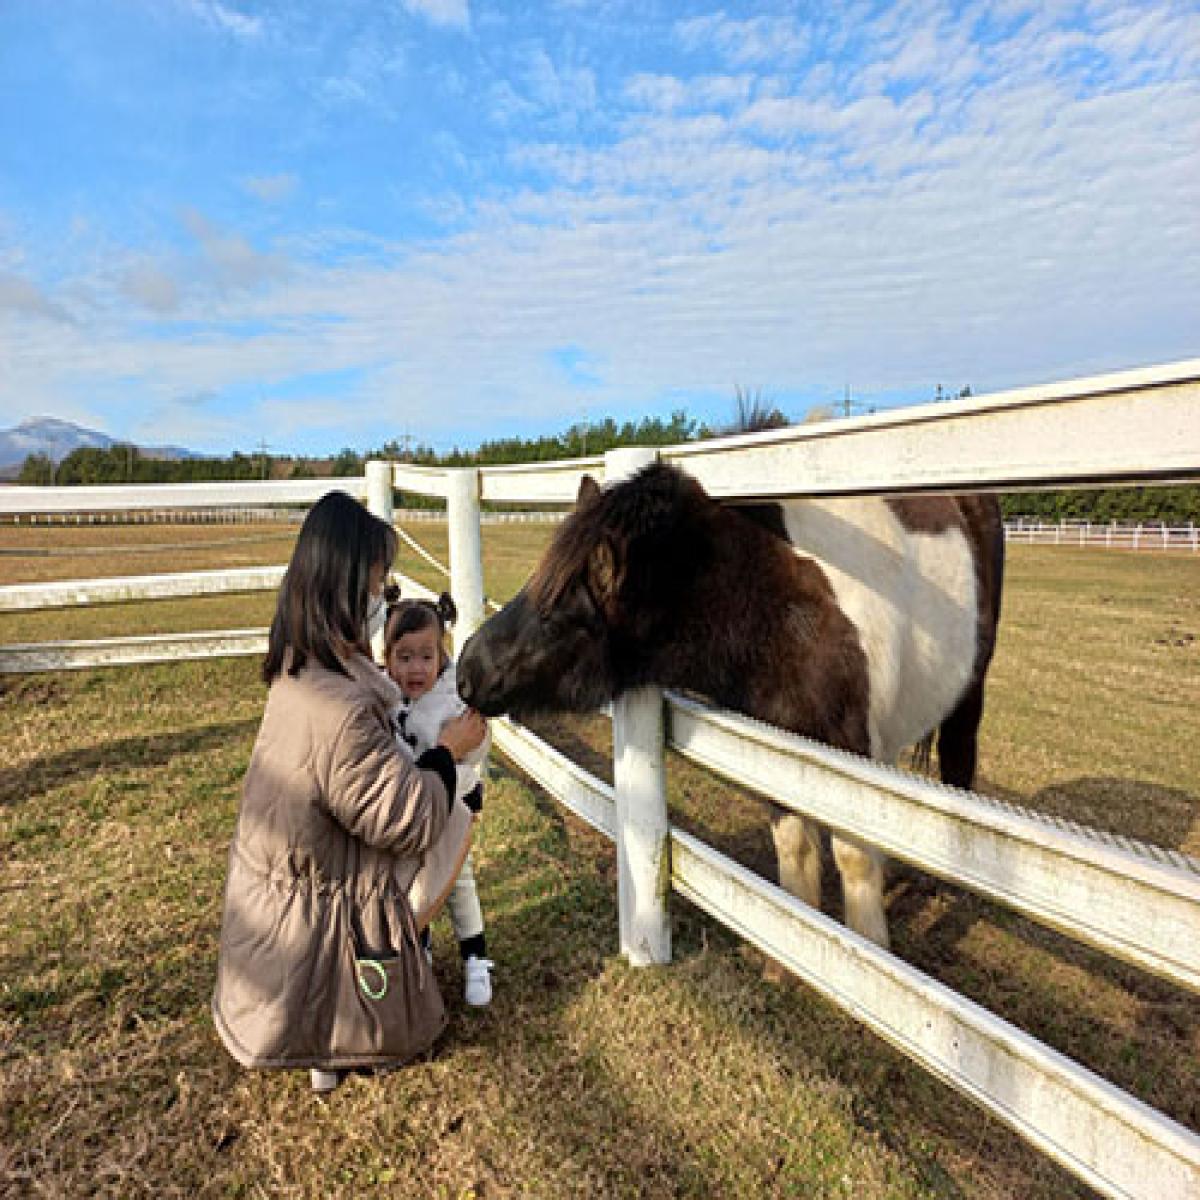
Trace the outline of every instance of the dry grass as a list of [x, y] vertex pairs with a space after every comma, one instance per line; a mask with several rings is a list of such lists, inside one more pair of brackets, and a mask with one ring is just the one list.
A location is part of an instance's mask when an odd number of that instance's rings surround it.
[[[676, 962], [669, 970], [630, 971], [616, 956], [613, 849], [499, 764], [493, 771], [477, 848], [477, 872], [498, 972], [496, 1001], [486, 1013], [464, 1011], [450, 930], [437, 929], [437, 966], [453, 1022], [432, 1059], [380, 1078], [355, 1078], [325, 1102], [313, 1099], [299, 1073], [244, 1073], [222, 1051], [208, 1016], [226, 848], [263, 697], [250, 659], [7, 680], [0, 687], [0, 1195], [319, 1195], [538, 1196], [1055, 1197], [1087, 1194], [1057, 1168], [799, 985], [765, 985], [758, 957], [681, 901], [673, 904]], [[1200, 673], [1200, 561], [1022, 547], [1013, 552], [1004, 627], [984, 733], [982, 773], [988, 789], [1134, 835], [1200, 853], [1200, 759], [1194, 731]], [[1200, 1016], [1195, 999], [914, 872], [897, 871], [889, 894], [898, 953], [1196, 1129]], [[673, 762], [671, 805], [677, 819], [761, 870], [771, 871], [769, 840], [758, 803]], [[125, 607], [113, 632], [128, 632], [139, 607], [177, 628], [259, 624], [248, 608], [265, 596]], [[549, 530], [507, 526], [485, 534], [489, 590], [511, 595]], [[603, 769], [607, 733], [600, 722], [552, 722], [553, 737]], [[190, 550], [190, 567], [227, 563], [229, 547]], [[184, 568], [146, 556], [109, 574]], [[445, 532], [422, 525], [416, 536], [442, 556]], [[6, 616], [0, 641], [18, 641]]]

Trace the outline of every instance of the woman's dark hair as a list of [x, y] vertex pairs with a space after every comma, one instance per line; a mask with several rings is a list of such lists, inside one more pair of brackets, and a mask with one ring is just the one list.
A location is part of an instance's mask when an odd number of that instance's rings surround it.
[[311, 656], [328, 669], [347, 675], [338, 652], [352, 645], [364, 650], [364, 629], [370, 602], [370, 579], [372, 567], [390, 568], [398, 550], [398, 538], [393, 528], [343, 491], [331, 491], [312, 506], [303, 523], [278, 595], [276, 612], [270, 628], [267, 654], [262, 667], [263, 680], [269, 684], [280, 675], [290, 650], [289, 675], [298, 675]]
[[441, 648], [441, 667], [445, 666], [447, 659], [443, 644], [446, 630], [457, 619], [457, 609], [449, 592], [442, 592], [436, 601], [421, 599], [400, 599], [400, 588], [390, 584], [385, 590], [385, 597], [388, 603], [384, 638], [385, 644], [385, 663], [389, 657], [394, 646], [405, 634], [432, 627], [437, 629], [439, 647]]

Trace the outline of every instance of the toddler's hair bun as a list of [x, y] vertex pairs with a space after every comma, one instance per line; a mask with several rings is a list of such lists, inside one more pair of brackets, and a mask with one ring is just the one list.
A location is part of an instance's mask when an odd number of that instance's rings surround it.
[[439, 596], [434, 607], [443, 625], [448, 626], [452, 625], [457, 617], [457, 608], [450, 593], [444, 591]]

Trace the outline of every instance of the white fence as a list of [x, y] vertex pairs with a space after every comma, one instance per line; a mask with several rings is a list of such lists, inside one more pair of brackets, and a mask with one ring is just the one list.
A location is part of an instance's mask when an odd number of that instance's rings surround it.
[[[517, 724], [496, 721], [494, 744], [581, 817], [617, 841], [622, 951], [635, 963], [670, 959], [667, 893], [675, 890], [784, 963], [820, 992], [1106, 1195], [1155, 1198], [1200, 1197], [1200, 1137], [667, 824], [663, 759], [666, 745], [795, 809], [1193, 991], [1200, 991], [1200, 865], [1184, 856], [1054, 821], [980, 796], [957, 792], [680, 699], [642, 691], [614, 704], [614, 787], [600, 782]], [[670, 448], [660, 455], [689, 471], [719, 498], [1019, 488], [1186, 480], [1200, 477], [1200, 360], [1170, 366], [772, 433]], [[483, 617], [479, 502], [570, 503], [585, 471], [608, 478], [624, 475], [647, 455], [617, 451], [605, 457], [534, 467], [444, 471], [371, 463], [365, 483], [371, 509], [391, 518], [393, 487], [447, 499], [453, 583], [464, 638]], [[185, 639], [107, 639], [102, 642], [0, 648], [0, 671], [95, 663], [178, 658], [214, 633]], [[0, 609], [89, 601], [95, 586], [72, 584], [37, 598], [0, 587]], [[231, 503], [293, 502], [262, 484], [229, 499]], [[205, 652], [259, 653], [252, 630]], [[123, 580], [107, 584], [132, 597], [167, 585]], [[60, 489], [63, 506], [80, 504], [80, 489]], [[89, 501], [97, 506], [120, 499], [112, 492]]]
[[1142, 551], [1181, 551], [1200, 554], [1200, 527], [1194, 524], [1171, 526], [1161, 523], [1130, 523], [1077, 521], [1044, 522], [1035, 518], [1018, 518], [1005, 522], [1006, 539], [1011, 543], [1042, 545], [1061, 545]]

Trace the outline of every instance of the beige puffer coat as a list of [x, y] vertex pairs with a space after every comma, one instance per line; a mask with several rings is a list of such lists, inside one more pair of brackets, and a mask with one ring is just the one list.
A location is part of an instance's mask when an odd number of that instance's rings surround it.
[[229, 857], [213, 1014], [218, 1033], [231, 1054], [246, 1067], [341, 1067], [395, 1064], [427, 1049], [445, 1025], [444, 1006], [416, 934], [446, 898], [470, 844], [471, 814], [460, 801], [451, 806], [444, 780], [453, 776], [450, 754], [440, 747], [430, 754], [439, 769], [419, 769], [398, 749], [390, 718], [401, 697], [393, 682], [364, 656], [348, 661], [349, 679], [310, 661], [295, 679], [284, 671], [270, 687], [265, 712], [244, 783], [240, 811]]

